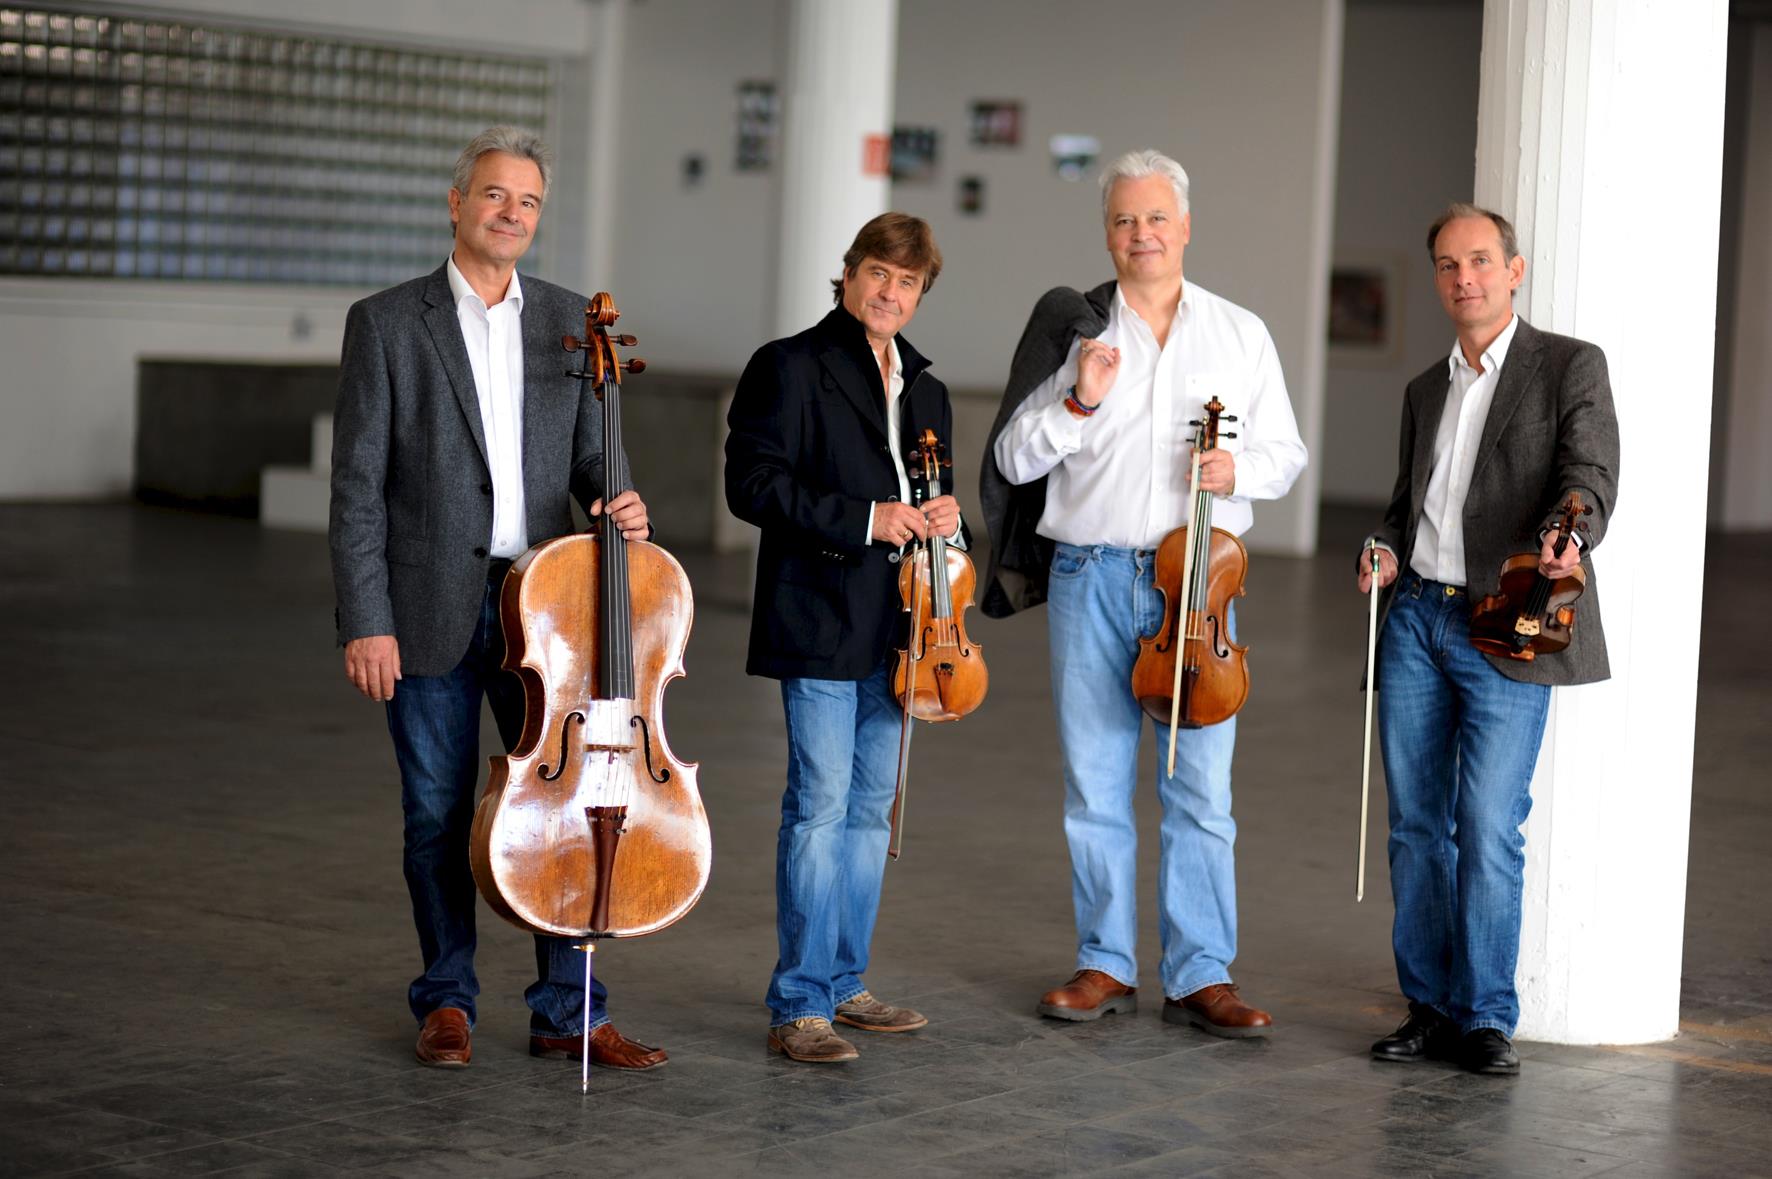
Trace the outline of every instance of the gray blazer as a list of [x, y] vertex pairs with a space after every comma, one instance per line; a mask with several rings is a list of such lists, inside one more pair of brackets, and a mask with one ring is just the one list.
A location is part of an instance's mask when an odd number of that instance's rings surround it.
[[[1555, 524], [1558, 508], [1572, 489], [1592, 508], [1582, 564], [1588, 578], [1570, 645], [1562, 652], [1528, 662], [1490, 656], [1490, 663], [1514, 681], [1566, 686], [1603, 680], [1610, 675], [1596, 579], [1589, 554], [1602, 540], [1616, 496], [1620, 443], [1604, 354], [1595, 344], [1536, 330], [1522, 319], [1509, 349], [1485, 423], [1463, 513], [1466, 571], [1473, 602], [1497, 589], [1501, 562], [1512, 554], [1538, 551], [1542, 531]], [[1383, 522], [1373, 535], [1398, 553], [1399, 567], [1406, 577], [1432, 467], [1435, 438], [1450, 386], [1448, 363], [1442, 358], [1408, 384], [1403, 408], [1398, 476]], [[1381, 600], [1381, 612], [1388, 612], [1395, 584]]]
[[[478, 397], [445, 268], [368, 297], [350, 308], [345, 328], [334, 428], [329, 536], [337, 606], [337, 641], [390, 633], [399, 640], [402, 673], [429, 676], [449, 672], [467, 651], [479, 616], [489, 564], [493, 493]], [[524, 373], [522, 445], [527, 537], [531, 545], [574, 531], [568, 492], [586, 506], [605, 492], [600, 404], [564, 373], [575, 360], [561, 349], [562, 334], [583, 334], [585, 297], [525, 275], [521, 316]], [[628, 486], [625, 458], [615, 487]]]

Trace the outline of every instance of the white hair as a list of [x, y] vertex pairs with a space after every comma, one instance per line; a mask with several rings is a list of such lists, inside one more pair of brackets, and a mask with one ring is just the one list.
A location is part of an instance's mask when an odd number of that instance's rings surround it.
[[525, 128], [501, 125], [489, 128], [475, 137], [460, 154], [454, 168], [452, 186], [465, 197], [470, 195], [468, 191], [474, 167], [484, 155], [499, 152], [528, 160], [536, 165], [540, 173], [542, 184], [541, 196], [545, 202], [553, 166], [553, 153], [539, 135]]
[[1112, 162], [1100, 177], [1102, 212], [1105, 224], [1108, 216], [1108, 207], [1113, 185], [1122, 180], [1134, 180], [1160, 175], [1169, 180], [1174, 190], [1179, 214], [1186, 214], [1189, 210], [1189, 181], [1186, 172], [1177, 161], [1155, 150], [1145, 149], [1126, 153]]

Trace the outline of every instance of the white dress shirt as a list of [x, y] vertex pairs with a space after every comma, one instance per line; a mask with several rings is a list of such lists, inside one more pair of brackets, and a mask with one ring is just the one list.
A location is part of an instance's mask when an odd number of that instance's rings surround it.
[[1045, 475], [1050, 479], [1039, 534], [1064, 543], [1154, 549], [1167, 532], [1187, 522], [1192, 507], [1189, 481], [1192, 420], [1204, 418], [1204, 406], [1216, 395], [1236, 422], [1221, 419], [1220, 447], [1235, 456], [1234, 493], [1216, 498], [1212, 524], [1239, 536], [1253, 524], [1252, 500], [1278, 498], [1288, 491], [1307, 461], [1271, 338], [1258, 316], [1192, 283], [1185, 284], [1167, 340], [1159, 347], [1153, 331], [1125, 301], [1118, 287], [1100, 340], [1121, 350], [1116, 381], [1095, 414], [1081, 419], [1065, 408], [1064, 399], [1076, 381], [1079, 340], [1072, 342], [1063, 365], [1022, 402], [995, 443], [994, 456], [1008, 481], [1022, 485]]
[[[901, 448], [901, 398], [904, 388], [901, 358], [895, 339], [889, 342], [889, 362], [891, 370], [886, 382], [886, 412], [888, 441], [899, 488], [899, 502], [911, 503], [910, 483]], [[864, 543], [874, 543], [873, 528], [875, 505], [870, 505]], [[962, 527], [957, 522], [953, 537], [947, 538], [961, 548], [966, 547], [957, 541]], [[944, 485], [943, 495], [952, 495], [952, 489]]]
[[1449, 387], [1434, 441], [1433, 461], [1409, 566], [1423, 578], [1455, 586], [1466, 586], [1463, 514], [1483, 429], [1519, 319], [1516, 314], [1480, 356], [1481, 374], [1467, 362], [1456, 339], [1448, 359]]
[[475, 383], [493, 489], [493, 526], [488, 548], [493, 557], [513, 559], [527, 550], [522, 444], [522, 421], [524, 374], [520, 317], [523, 297], [518, 276], [514, 270], [503, 301], [489, 308], [461, 273], [450, 256], [446, 270]]

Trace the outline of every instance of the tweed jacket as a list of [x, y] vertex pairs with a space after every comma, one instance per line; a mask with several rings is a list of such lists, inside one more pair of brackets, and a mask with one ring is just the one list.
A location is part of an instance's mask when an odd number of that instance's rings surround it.
[[[1490, 663], [1512, 680], [1551, 685], [1579, 684], [1608, 679], [1609, 666], [1591, 552], [1602, 541], [1616, 497], [1620, 444], [1605, 356], [1596, 345], [1535, 329], [1522, 319], [1506, 356], [1482, 432], [1463, 512], [1465, 563], [1473, 602], [1496, 590], [1502, 560], [1513, 554], [1539, 551], [1541, 531], [1555, 524], [1557, 509], [1573, 490], [1592, 508], [1582, 561], [1587, 579], [1570, 645], [1562, 652], [1528, 662], [1490, 656]], [[1374, 536], [1394, 550], [1406, 578], [1433, 464], [1435, 439], [1450, 387], [1449, 365], [1443, 357], [1409, 383], [1403, 405], [1398, 474], [1386, 513]], [[1388, 612], [1396, 583], [1381, 598], [1381, 612]]]
[[995, 443], [1022, 402], [1064, 363], [1073, 339], [1095, 337], [1106, 328], [1117, 283], [1112, 279], [1084, 293], [1064, 286], [1050, 290], [1036, 303], [1013, 356], [1009, 377], [980, 465], [980, 502], [992, 549], [980, 597], [980, 607], [987, 616], [1000, 618], [1045, 602], [1054, 543], [1036, 532], [1045, 507], [1048, 480], [1044, 477], [1022, 485], [1011, 484], [995, 460]]
[[[478, 396], [445, 267], [369, 297], [352, 306], [346, 319], [334, 429], [329, 536], [337, 605], [337, 641], [387, 634], [398, 638], [402, 673], [426, 676], [448, 673], [466, 652], [478, 620], [489, 566], [493, 492]], [[586, 298], [573, 292], [525, 275], [520, 323], [523, 353], [522, 456], [527, 538], [531, 546], [574, 531], [569, 493], [586, 506], [605, 493], [599, 402], [565, 373], [570, 361], [559, 346], [562, 334], [582, 330]], [[624, 456], [616, 487], [629, 486]]]
[[[811, 329], [766, 345], [753, 354], [740, 380], [729, 412], [724, 485], [732, 513], [761, 529], [747, 673], [772, 678], [863, 679], [879, 666], [902, 627], [897, 548], [868, 541], [870, 506], [900, 498], [897, 474], [888, 442], [884, 384], [861, 323], [839, 306]], [[929, 372], [930, 363], [900, 335], [896, 340], [905, 379], [900, 402], [900, 454], [915, 455], [915, 440], [926, 427], [945, 445], [952, 445], [952, 413], [946, 386]]]

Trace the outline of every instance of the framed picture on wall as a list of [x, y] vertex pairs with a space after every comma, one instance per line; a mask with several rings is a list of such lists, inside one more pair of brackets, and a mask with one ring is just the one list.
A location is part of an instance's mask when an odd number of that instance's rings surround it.
[[930, 183], [934, 176], [938, 159], [940, 133], [935, 127], [894, 127], [891, 141], [890, 174], [893, 182], [914, 183]]
[[969, 124], [970, 144], [980, 147], [1019, 147], [1021, 140], [1022, 104], [1019, 100], [976, 100], [971, 103]]
[[1339, 253], [1332, 265], [1327, 329], [1331, 361], [1340, 364], [1364, 364], [1387, 365], [1397, 360], [1401, 334], [1401, 286], [1403, 270], [1402, 257], [1389, 251]]

